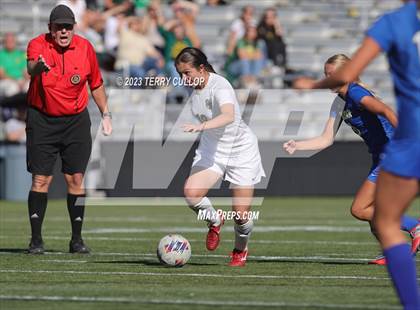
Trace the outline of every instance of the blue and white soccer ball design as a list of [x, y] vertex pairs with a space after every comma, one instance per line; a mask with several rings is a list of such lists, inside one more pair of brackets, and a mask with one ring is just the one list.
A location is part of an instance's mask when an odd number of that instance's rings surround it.
[[165, 265], [170, 266], [180, 267], [186, 264], [190, 258], [191, 254], [191, 246], [188, 240], [182, 236], [177, 234], [171, 234], [162, 238], [159, 243], [157, 250], [157, 255], [160, 262]]

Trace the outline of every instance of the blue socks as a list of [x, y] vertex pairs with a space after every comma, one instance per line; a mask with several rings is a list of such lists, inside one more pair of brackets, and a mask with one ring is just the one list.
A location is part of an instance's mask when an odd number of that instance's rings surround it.
[[405, 244], [398, 244], [383, 251], [386, 258], [388, 271], [391, 276], [393, 282], [401, 302], [405, 310], [416, 310], [420, 309], [420, 291], [417, 283], [415, 262], [410, 251], [409, 245], [404, 243]]
[[401, 230], [408, 232], [410, 232], [418, 223], [419, 225], [419, 221], [415, 218], [404, 215], [403, 215], [401, 219]]

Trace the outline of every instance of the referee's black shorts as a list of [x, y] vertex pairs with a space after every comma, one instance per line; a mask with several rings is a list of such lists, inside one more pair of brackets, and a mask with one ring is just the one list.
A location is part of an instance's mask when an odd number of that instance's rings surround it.
[[80, 113], [75, 115], [54, 117], [46, 115], [34, 108], [30, 107], [27, 114], [26, 127], [27, 140], [26, 144], [27, 148], [27, 169], [30, 173], [38, 175], [52, 175], [57, 156], [59, 153], [62, 160], [62, 172], [66, 174], [84, 173], [90, 157], [92, 145], [92, 141], [90, 129], [91, 123], [87, 109]]

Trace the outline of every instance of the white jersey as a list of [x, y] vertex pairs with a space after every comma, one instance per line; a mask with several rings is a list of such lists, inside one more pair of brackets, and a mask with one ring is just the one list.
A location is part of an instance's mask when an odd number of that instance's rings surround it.
[[202, 132], [199, 146], [196, 151], [193, 167], [197, 166], [203, 168], [212, 170], [221, 175], [224, 175], [225, 180], [237, 185], [249, 186], [260, 182], [261, 178], [265, 176], [259, 151], [257, 138], [248, 126], [242, 120], [240, 108], [233, 88], [227, 80], [223, 77], [211, 72], [208, 81], [204, 88], [195, 90], [190, 97], [191, 108], [193, 114], [201, 123], [212, 119], [221, 114], [221, 106], [225, 104], [234, 104], [234, 122], [222, 128], [210, 129], [206, 129]]
[[210, 73], [208, 81], [204, 88], [194, 90], [190, 98], [192, 113], [201, 123], [212, 119], [221, 114], [220, 107], [225, 104], [233, 104], [235, 113], [234, 118], [234, 122], [224, 127], [220, 128], [205, 130], [202, 133], [199, 147], [199, 151], [205, 156], [228, 158], [236, 157], [250, 150], [257, 142], [256, 137], [242, 119], [240, 108], [234, 90], [228, 81], [223, 77], [214, 73]]

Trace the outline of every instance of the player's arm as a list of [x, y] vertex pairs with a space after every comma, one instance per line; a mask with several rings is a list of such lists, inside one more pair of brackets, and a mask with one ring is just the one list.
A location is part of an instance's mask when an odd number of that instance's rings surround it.
[[296, 151], [305, 150], [320, 150], [328, 147], [333, 144], [334, 139], [335, 125], [336, 117], [330, 117], [326, 124], [323, 132], [320, 136], [313, 138], [305, 140], [298, 141], [290, 140], [283, 144], [283, 148], [287, 153], [292, 154]]
[[351, 60], [329, 77], [317, 81], [307, 78], [300, 78], [295, 81], [293, 85], [295, 88], [302, 89], [330, 89], [342, 86], [343, 85], [355, 81], [372, 60], [378, 56], [381, 51], [381, 47], [376, 41], [369, 37], [366, 37], [360, 47], [353, 56]]
[[397, 115], [395, 113], [390, 107], [381, 101], [374, 97], [370, 96], [365, 96], [360, 100], [361, 105], [371, 112], [384, 117], [389, 121], [394, 128], [397, 127], [398, 121]]
[[216, 117], [208, 121], [202, 123], [198, 125], [190, 124], [186, 124], [182, 126], [185, 132], [198, 132], [213, 129], [224, 127], [234, 122], [234, 104], [226, 104], [220, 105], [220, 109], [221, 113]]

